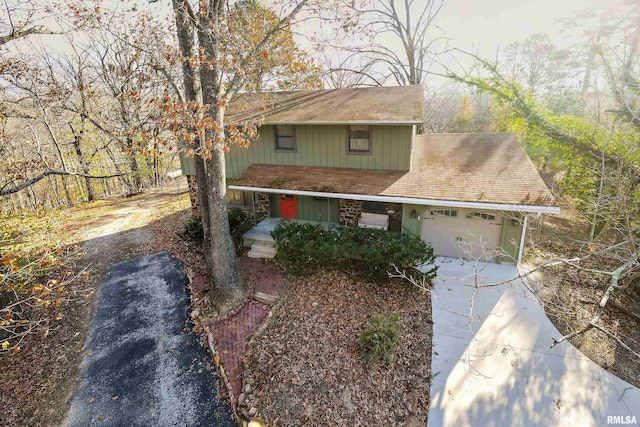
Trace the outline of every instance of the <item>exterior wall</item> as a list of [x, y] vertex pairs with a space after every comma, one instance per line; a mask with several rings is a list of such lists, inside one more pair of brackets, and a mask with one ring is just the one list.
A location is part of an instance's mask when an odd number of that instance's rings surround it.
[[255, 216], [255, 220], [258, 222], [264, 219], [272, 217], [271, 205], [271, 195], [267, 193], [255, 192], [254, 194]]
[[503, 249], [509, 256], [500, 256], [498, 260], [499, 263], [511, 263], [515, 264], [517, 261], [523, 227], [523, 219], [521, 214], [514, 213], [504, 214], [502, 229], [501, 244]]
[[[226, 156], [226, 169], [228, 178], [239, 178], [249, 166], [255, 163], [264, 164], [315, 166], [396, 170], [409, 170], [411, 150], [412, 126], [372, 126], [371, 133], [372, 154], [347, 154], [348, 125], [296, 125], [296, 152], [276, 152], [274, 127], [265, 125], [259, 129], [260, 137], [247, 148], [232, 146]], [[184, 159], [183, 171], [189, 170], [188, 162], [193, 163], [192, 159]]]
[[324, 222], [330, 222], [337, 223], [339, 219], [339, 205], [337, 199], [319, 199], [307, 196], [298, 196], [297, 201], [298, 219], [305, 220], [310, 220]]
[[[497, 263], [516, 263], [518, 255], [522, 230], [522, 214], [506, 212], [502, 214], [503, 220], [501, 231], [501, 246], [508, 255], [498, 257]], [[404, 204], [402, 207], [402, 232], [409, 233], [421, 237], [422, 227], [422, 216], [424, 212], [429, 207], [425, 206]], [[420, 219], [416, 218], [411, 218], [411, 211], [415, 209]], [[490, 210], [486, 213], [493, 213]], [[517, 221], [514, 225], [514, 219]]]
[[411, 218], [411, 212], [414, 208], [418, 214], [421, 218], [422, 212], [425, 208], [425, 206], [406, 204], [402, 204], [402, 226], [401, 228], [403, 233], [408, 233], [420, 237], [421, 235], [422, 220], [417, 218]]
[[361, 215], [362, 207], [362, 202], [355, 200], [339, 199], [339, 224], [343, 226], [357, 226]]
[[270, 194], [271, 208], [271, 217], [276, 218], [280, 217], [280, 207], [279, 194]]
[[188, 191], [189, 196], [191, 204], [192, 212], [193, 216], [200, 216], [199, 196], [197, 183], [195, 175], [187, 175]]
[[386, 203], [385, 208], [386, 211], [389, 216], [389, 225], [388, 230], [393, 231], [400, 232], [402, 228], [402, 222], [403, 212], [402, 205], [397, 203]]
[[182, 152], [180, 152], [179, 155], [180, 164], [183, 175], [186, 175], [187, 177], [191, 176], [195, 177], [196, 173], [195, 168], [195, 164], [193, 160], [193, 158], [186, 158]]

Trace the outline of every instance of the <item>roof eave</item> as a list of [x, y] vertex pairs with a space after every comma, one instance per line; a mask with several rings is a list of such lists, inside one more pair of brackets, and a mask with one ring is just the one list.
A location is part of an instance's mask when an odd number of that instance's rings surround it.
[[292, 190], [236, 185], [229, 185], [229, 189], [241, 191], [253, 191], [269, 193], [310, 196], [315, 197], [338, 198], [353, 200], [374, 201], [432, 206], [442, 206], [463, 208], [530, 213], [559, 214], [561, 209], [556, 206], [544, 206], [494, 203], [428, 199], [407, 197], [357, 194], [335, 193], [319, 192], [300, 190]]
[[383, 125], [412, 125], [421, 124], [422, 120], [352, 120], [330, 121], [273, 121], [265, 120], [261, 125], [347, 125], [351, 124], [374, 125], [378, 124]]

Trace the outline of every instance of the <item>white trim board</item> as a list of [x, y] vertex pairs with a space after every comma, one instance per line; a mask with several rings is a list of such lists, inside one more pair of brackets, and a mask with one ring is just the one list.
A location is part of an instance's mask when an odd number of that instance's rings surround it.
[[351, 194], [320, 192], [297, 190], [290, 190], [234, 185], [229, 185], [229, 189], [234, 190], [260, 192], [276, 194], [284, 194], [317, 197], [356, 200], [369, 201], [373, 201], [431, 206], [440, 206], [501, 211], [528, 212], [538, 213], [555, 214], [560, 213], [560, 208], [553, 206], [535, 206], [511, 204], [453, 201], [404, 197], [390, 196], [378, 196]]

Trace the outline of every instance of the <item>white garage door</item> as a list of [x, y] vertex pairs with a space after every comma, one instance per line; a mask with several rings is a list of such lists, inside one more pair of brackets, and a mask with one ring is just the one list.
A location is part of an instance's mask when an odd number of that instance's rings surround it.
[[479, 259], [485, 261], [494, 261], [500, 246], [502, 223], [503, 217], [494, 212], [457, 209], [434, 208], [425, 210], [422, 223], [422, 239], [434, 248], [435, 255], [467, 259]]

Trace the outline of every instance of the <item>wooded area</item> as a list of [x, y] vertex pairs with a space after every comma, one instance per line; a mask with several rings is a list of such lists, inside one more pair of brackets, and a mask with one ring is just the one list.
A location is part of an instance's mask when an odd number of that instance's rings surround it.
[[[548, 34], [536, 34], [507, 46], [490, 59], [446, 45], [446, 28], [437, 27], [439, 13], [447, 6], [442, 0], [285, 1], [273, 10], [252, 0], [194, 2], [173, 0], [166, 16], [153, 15], [158, 3], [118, 10], [108, 3], [91, 6], [79, 1], [64, 5], [43, 7], [27, 0], [5, 1], [0, 22], [0, 188], [2, 215], [29, 210], [36, 212], [112, 196], [136, 194], [147, 187], [161, 184], [175, 167], [179, 149], [195, 157], [205, 237], [205, 251], [221, 313], [243, 298], [235, 250], [228, 231], [224, 159], [229, 144], [250, 145], [261, 123], [230, 123], [225, 117], [226, 106], [238, 92], [331, 87], [426, 84], [423, 132], [516, 132], [549, 186], [554, 189], [564, 209], [573, 210], [589, 230], [571, 245], [578, 250], [541, 264], [557, 263], [594, 275], [606, 285], [591, 320], [577, 334], [593, 328], [602, 329], [638, 357], [638, 343], [630, 343], [599, 325], [602, 310], [613, 293], [626, 291], [635, 303], [626, 309], [638, 314], [640, 206], [640, 6], [635, 2], [621, 3], [605, 15], [583, 11], [558, 23], [568, 31], [577, 27], [585, 30], [568, 45], [559, 46]], [[6, 271], [0, 284], [7, 286], [16, 257], [0, 245]], [[308, 25], [323, 30], [301, 37]], [[9, 245], [6, 230], [1, 244]]]

